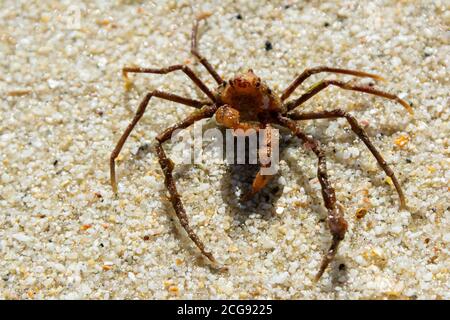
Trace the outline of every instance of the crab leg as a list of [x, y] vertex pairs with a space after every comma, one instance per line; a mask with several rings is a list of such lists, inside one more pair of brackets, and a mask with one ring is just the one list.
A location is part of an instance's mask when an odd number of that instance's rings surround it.
[[336, 80], [324, 80], [317, 83], [310, 88], [306, 93], [302, 95], [297, 99], [286, 103], [285, 105], [287, 110], [290, 111], [299, 106], [326, 88], [331, 85], [339, 87], [346, 90], [357, 91], [367, 93], [378, 96], [393, 100], [399, 103], [411, 114], [413, 113], [411, 106], [405, 101], [397, 96], [386, 92], [375, 89], [369, 86], [359, 85], [354, 85], [347, 82], [340, 81]]
[[212, 104], [209, 102], [204, 102], [182, 97], [174, 94], [159, 91], [155, 90], [147, 94], [142, 101], [139, 106], [136, 112], [134, 117], [122, 135], [113, 151], [112, 152], [110, 158], [110, 176], [111, 184], [114, 193], [117, 193], [117, 186], [115, 168], [115, 160], [118, 156], [128, 137], [145, 112], [146, 109], [149, 102], [152, 97], [157, 97], [162, 99], [171, 101], [193, 107], [198, 109], [205, 105]]
[[170, 200], [181, 225], [187, 233], [189, 237], [199, 249], [203, 255], [207, 257], [211, 262], [216, 263], [214, 256], [210, 252], [206, 251], [205, 246], [190, 226], [187, 214], [182, 203], [181, 198], [177, 190], [173, 175], [174, 164], [166, 155], [162, 145], [166, 141], [170, 139], [175, 130], [185, 128], [202, 119], [212, 117], [217, 109], [217, 106], [206, 106], [192, 114], [185, 119], [165, 130], [156, 137], [157, 142], [156, 147], [156, 151], [160, 165], [165, 177], [165, 184], [170, 196]]
[[372, 143], [369, 138], [365, 131], [354, 117], [350, 114], [341, 109], [336, 109], [331, 111], [325, 111], [306, 113], [302, 113], [296, 112], [288, 115], [289, 118], [295, 120], [329, 119], [330, 118], [346, 118], [351, 127], [354, 132], [364, 143], [370, 151], [375, 158], [382, 169], [383, 169], [387, 176], [391, 178], [394, 185], [399, 196], [400, 202], [400, 209], [406, 208], [406, 200], [400, 185], [393, 171], [385, 161], [382, 156]]
[[[260, 156], [260, 160], [265, 157], [266, 161], [260, 161], [261, 168], [257, 173], [252, 184], [251, 188], [242, 198], [243, 201], [247, 201], [266, 186], [272, 179], [274, 175], [272, 174], [263, 174], [263, 169], [271, 168], [270, 167], [272, 163], [268, 161], [272, 156], [272, 142], [274, 142], [272, 139], [272, 134], [273, 134], [271, 126], [267, 123], [264, 127], [264, 141], [263, 145], [259, 150]], [[278, 143], [278, 141], [275, 142]]]
[[216, 99], [214, 95], [208, 88], [189, 67], [185, 65], [173, 65], [168, 67], [155, 69], [155, 68], [128, 67], [123, 68], [122, 73], [125, 79], [126, 83], [129, 83], [128, 73], [144, 73], [163, 74], [167, 74], [179, 70], [183, 71], [199, 88], [202, 91], [212, 100], [210, 101], [216, 102]]
[[318, 73], [327, 72], [331, 73], [351, 75], [359, 77], [367, 77], [372, 78], [376, 80], [384, 80], [382, 77], [375, 74], [354, 70], [335, 68], [323, 66], [318, 67], [312, 68], [304, 70], [283, 92], [281, 96], [281, 100], [283, 101], [289, 97], [296, 88], [310, 76]]
[[224, 81], [214, 69], [211, 65], [206, 58], [205, 58], [199, 53], [198, 46], [198, 36], [197, 38], [198, 31], [199, 21], [207, 18], [207, 16], [203, 16], [196, 19], [193, 26], [191, 38], [191, 52], [200, 62], [207, 70], [220, 86]]
[[335, 192], [328, 179], [327, 169], [326, 165], [325, 154], [318, 141], [311, 137], [306, 135], [296, 124], [296, 122], [279, 114], [277, 118], [278, 124], [279, 124], [287, 128], [296, 136], [301, 140], [311, 146], [311, 150], [315, 153], [318, 159], [318, 178], [321, 185], [324, 204], [328, 211], [328, 224], [332, 237], [332, 243], [329, 249], [323, 259], [319, 270], [315, 277], [318, 281], [331, 261], [333, 260], [338, 248], [339, 243], [343, 240], [347, 229], [347, 223], [343, 216], [343, 212], [337, 208]]

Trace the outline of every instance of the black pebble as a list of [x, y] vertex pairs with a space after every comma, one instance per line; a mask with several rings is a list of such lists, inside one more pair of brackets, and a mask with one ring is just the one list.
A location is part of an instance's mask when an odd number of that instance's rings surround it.
[[265, 43], [265, 50], [268, 51], [272, 50], [273, 47], [272, 46], [271, 42], [267, 40]]
[[242, 20], [242, 15], [241, 14], [237, 14], [236, 19], [241, 20]]
[[327, 22], [325, 22], [324, 25], [324, 27], [328, 27], [331, 25]]
[[412, 163], [412, 161], [411, 160], [407, 158], [406, 161], [408, 163]]

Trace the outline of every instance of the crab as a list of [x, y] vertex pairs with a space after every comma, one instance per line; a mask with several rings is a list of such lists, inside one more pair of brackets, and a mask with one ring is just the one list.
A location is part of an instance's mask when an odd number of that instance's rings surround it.
[[[183, 72], [206, 96], [208, 100], [196, 100], [157, 90], [147, 93], [138, 107], [133, 119], [120, 138], [110, 157], [110, 176], [113, 192], [117, 195], [117, 185], [115, 169], [115, 161], [128, 137], [145, 112], [152, 98], [158, 98], [183, 104], [196, 110], [184, 119], [168, 128], [156, 136], [155, 146], [158, 160], [165, 178], [165, 185], [168, 191], [171, 204], [181, 225], [201, 252], [213, 265], [217, 265], [217, 261], [191, 227], [173, 176], [174, 164], [168, 157], [163, 147], [164, 142], [168, 141], [176, 130], [187, 128], [200, 120], [214, 117], [219, 125], [232, 130], [265, 129], [269, 132], [273, 125], [286, 128], [314, 153], [318, 160], [317, 176], [321, 186], [323, 201], [327, 211], [327, 222], [332, 237], [330, 247], [324, 255], [315, 279], [319, 280], [336, 254], [339, 244], [344, 238], [348, 225], [345, 219], [342, 206], [337, 204], [335, 191], [330, 183], [327, 171], [326, 156], [323, 148], [318, 140], [304, 132], [298, 125], [299, 121], [322, 119], [336, 120], [344, 117], [350, 125], [351, 129], [363, 142], [375, 158], [380, 167], [391, 180], [398, 194], [401, 209], [406, 208], [406, 200], [400, 184], [393, 171], [373, 144], [364, 129], [352, 115], [342, 109], [312, 112], [302, 112], [297, 108], [328, 87], [333, 86], [346, 90], [362, 92], [392, 100], [402, 105], [408, 112], [412, 113], [412, 108], [406, 101], [393, 94], [379, 90], [371, 86], [336, 80], [321, 80], [295, 99], [287, 100], [304, 81], [312, 75], [320, 73], [329, 73], [371, 78], [375, 80], [385, 80], [378, 75], [361, 71], [324, 66], [306, 69], [284, 90], [280, 93], [273, 91], [251, 69], [227, 81], [222, 78], [198, 49], [198, 30], [200, 22], [210, 15], [204, 14], [197, 17], [193, 25], [191, 39], [191, 52], [204, 67], [217, 83], [217, 88], [212, 92], [187, 64], [177, 64], [162, 68], [124, 67], [122, 71], [128, 88], [130, 83], [129, 73], [168, 74], [177, 71]], [[269, 164], [260, 164], [260, 169], [256, 175], [249, 191], [243, 198], [247, 200], [266, 186], [273, 175], [261, 175], [261, 169]], [[270, 134], [266, 134], [265, 154], [271, 155]]]

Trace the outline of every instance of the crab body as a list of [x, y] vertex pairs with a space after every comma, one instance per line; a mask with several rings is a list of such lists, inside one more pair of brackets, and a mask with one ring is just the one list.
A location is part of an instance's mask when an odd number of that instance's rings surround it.
[[259, 77], [255, 75], [252, 69], [249, 69], [246, 73], [240, 74], [219, 86], [217, 90], [217, 97], [220, 103], [228, 106], [236, 110], [240, 113], [241, 120], [246, 121], [259, 121], [262, 116], [275, 112], [282, 112], [282, 104], [280, 99]]
[[220, 84], [216, 91], [217, 104], [220, 106], [216, 113], [216, 119], [219, 124], [227, 128], [247, 130], [261, 128], [264, 124], [272, 122], [271, 119], [276, 114], [284, 112], [283, 104], [278, 96], [254, 73], [250, 68], [248, 71]]

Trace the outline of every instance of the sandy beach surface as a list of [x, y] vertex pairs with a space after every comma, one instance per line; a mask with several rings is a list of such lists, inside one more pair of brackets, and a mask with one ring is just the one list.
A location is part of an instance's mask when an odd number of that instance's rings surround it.
[[[0, 245], [0, 298], [8, 299], [195, 299], [199, 298], [280, 299], [450, 299], [449, 95], [450, 10], [448, 1], [302, 1], [119, 1], [31, 1], [3, 0], [0, 5]], [[239, 195], [250, 187], [254, 167], [198, 164], [176, 166], [175, 177], [192, 226], [219, 262], [229, 267], [226, 273], [211, 268], [175, 221], [157, 158], [151, 147], [157, 134], [192, 111], [189, 107], [153, 98], [144, 117], [131, 135], [117, 161], [119, 193], [115, 198], [109, 183], [109, 155], [147, 91], [158, 89], [197, 99], [206, 98], [182, 72], [165, 75], [130, 75], [133, 86], [125, 88], [121, 72], [123, 66], [162, 67], [182, 63], [187, 64], [213, 89], [217, 84], [189, 53], [191, 27], [197, 13], [213, 13], [200, 28], [200, 50], [225, 79], [251, 68], [276, 92], [281, 92], [303, 69], [321, 65], [362, 70], [382, 75], [387, 81], [354, 80], [398, 95], [412, 105], [415, 114], [409, 115], [399, 104], [382, 98], [330, 87], [301, 107], [309, 111], [341, 108], [350, 112], [363, 124], [369, 136], [398, 176], [408, 201], [408, 210], [399, 210], [398, 197], [391, 183], [362, 142], [354, 135], [345, 119], [305, 121], [300, 124], [305, 131], [321, 141], [326, 151], [330, 178], [350, 227], [335, 259], [318, 283], [312, 281], [331, 239], [316, 172], [318, 159], [290, 134], [283, 133], [279, 175], [249, 203], [239, 203]], [[311, 77], [292, 95], [296, 97], [320, 79], [354, 79], [348, 76], [322, 73]], [[213, 119], [201, 123], [208, 128], [216, 125]], [[165, 147], [169, 156], [173, 151], [169, 143]]]

